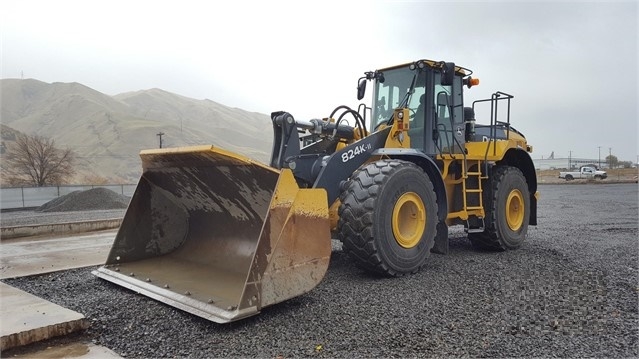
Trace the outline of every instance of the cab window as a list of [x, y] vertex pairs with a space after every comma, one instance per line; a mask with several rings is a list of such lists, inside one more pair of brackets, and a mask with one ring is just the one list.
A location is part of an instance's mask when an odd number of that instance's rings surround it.
[[[373, 114], [373, 125], [375, 126], [390, 119], [394, 109], [398, 107], [405, 98], [410, 88], [415, 72], [406, 68], [390, 70], [384, 72], [384, 82], [376, 82], [376, 88], [374, 97]], [[416, 111], [419, 105], [419, 96], [413, 94], [409, 99], [408, 107]], [[424, 94], [424, 75], [419, 75], [415, 86], [421, 86], [421, 90], [420, 94]]]

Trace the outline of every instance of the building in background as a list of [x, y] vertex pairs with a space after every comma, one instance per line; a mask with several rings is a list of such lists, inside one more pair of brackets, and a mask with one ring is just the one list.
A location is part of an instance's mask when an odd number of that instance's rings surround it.
[[599, 159], [577, 158], [554, 158], [554, 156], [550, 156], [549, 158], [543, 159], [533, 159], [534, 165], [537, 170], [571, 169], [578, 169], [582, 166], [587, 165], [591, 165], [601, 169], [606, 169], [609, 167], [603, 158], [599, 163]]

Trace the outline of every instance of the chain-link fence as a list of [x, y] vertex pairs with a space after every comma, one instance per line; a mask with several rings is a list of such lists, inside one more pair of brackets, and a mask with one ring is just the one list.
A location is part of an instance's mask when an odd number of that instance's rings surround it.
[[38, 207], [58, 197], [63, 196], [72, 192], [88, 190], [94, 188], [105, 188], [117, 193], [131, 197], [135, 190], [136, 184], [119, 184], [117, 185], [70, 185], [60, 186], [38, 187], [22, 187], [0, 188], [0, 209], [4, 210], [13, 209]]

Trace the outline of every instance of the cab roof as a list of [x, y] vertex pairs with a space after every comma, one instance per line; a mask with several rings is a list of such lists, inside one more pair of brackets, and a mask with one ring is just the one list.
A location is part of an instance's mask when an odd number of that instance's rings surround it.
[[[425, 59], [421, 59], [416, 61], [397, 65], [392, 66], [376, 70], [379, 72], [396, 69], [400, 68], [407, 67], [414, 64], [414, 65], [418, 66], [422, 64], [427, 67], [435, 69], [441, 69], [446, 61], [437, 61]], [[472, 70], [456, 65], [455, 68], [455, 73], [462, 76], [467, 76], [472, 74]]]

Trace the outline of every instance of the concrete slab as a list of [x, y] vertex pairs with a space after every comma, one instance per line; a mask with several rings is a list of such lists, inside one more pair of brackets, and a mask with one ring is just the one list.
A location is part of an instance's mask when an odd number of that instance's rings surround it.
[[67, 334], [88, 328], [89, 324], [83, 315], [50, 302], [0, 282], [0, 350], [4, 350]]
[[0, 279], [13, 278], [83, 267], [104, 264], [116, 235], [116, 231], [105, 231], [96, 233], [63, 238], [42, 239], [19, 239], [1, 240], [0, 245]]
[[14, 238], [40, 236], [67, 235], [80, 233], [116, 229], [120, 227], [122, 220], [120, 217], [115, 219], [99, 220], [80, 222], [59, 223], [24, 226], [4, 227], [0, 228], [0, 240], [12, 239]]

